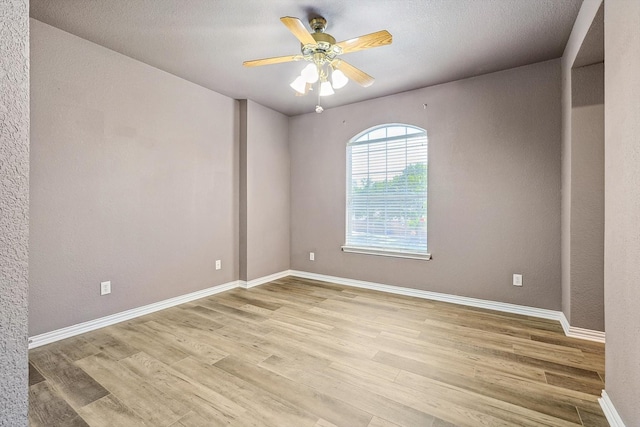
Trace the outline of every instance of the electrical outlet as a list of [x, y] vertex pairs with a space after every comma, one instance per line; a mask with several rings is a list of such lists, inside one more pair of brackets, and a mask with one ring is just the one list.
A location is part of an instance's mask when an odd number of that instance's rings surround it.
[[310, 252], [309, 255], [309, 259], [310, 261], [314, 261], [315, 259], [315, 254], [314, 252]]
[[513, 274], [513, 285], [516, 286], [523, 286], [523, 275], [521, 274]]
[[220, 270], [221, 268], [221, 260], [216, 260], [215, 264], [215, 268], [216, 270]]
[[101, 282], [100, 287], [100, 295], [103, 296], [111, 293], [111, 282], [109, 281], [104, 281], [106, 282]]

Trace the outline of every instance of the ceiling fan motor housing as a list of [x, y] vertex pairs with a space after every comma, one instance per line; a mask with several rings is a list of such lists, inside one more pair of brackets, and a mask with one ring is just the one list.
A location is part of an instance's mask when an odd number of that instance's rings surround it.
[[312, 37], [316, 40], [316, 44], [307, 44], [302, 46], [301, 51], [305, 60], [312, 61], [319, 56], [316, 55], [320, 53], [319, 57], [322, 58], [322, 62], [332, 62], [336, 57], [342, 53], [342, 50], [339, 46], [335, 45], [336, 41], [334, 37], [326, 33], [311, 33]]

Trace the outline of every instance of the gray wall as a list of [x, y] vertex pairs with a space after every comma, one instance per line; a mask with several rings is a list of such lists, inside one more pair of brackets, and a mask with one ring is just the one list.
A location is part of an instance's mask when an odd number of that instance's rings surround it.
[[14, 0], [2, 2], [0, 17], [0, 55], [2, 59], [0, 63], [0, 426], [15, 427], [27, 425], [27, 390], [28, 378], [27, 359], [28, 255], [29, 207], [29, 39], [28, 0]]
[[605, 211], [605, 299], [607, 335], [606, 354], [606, 389], [616, 408], [627, 426], [640, 426], [640, 311], [640, 171], [640, 57], [640, 1], [606, 1], [605, 4]]
[[571, 300], [570, 325], [588, 329], [604, 331], [604, 63], [577, 68], [572, 69], [571, 148], [571, 186], [570, 227]]
[[[560, 233], [560, 183], [561, 103], [560, 61], [554, 60], [342, 107], [290, 118], [292, 209], [291, 264], [293, 269], [427, 290], [558, 310], [561, 304]], [[433, 260], [425, 261], [343, 253], [345, 225], [345, 145], [354, 135], [374, 125], [394, 122], [406, 123], [426, 128], [429, 140], [429, 181], [428, 238]], [[512, 286], [512, 273], [523, 273], [523, 288]], [[308, 251], [316, 252], [316, 261], [309, 261]]]
[[240, 279], [248, 281], [290, 269], [290, 169], [288, 135], [288, 117], [252, 101], [240, 101], [241, 128], [240, 205], [240, 267]]
[[604, 331], [604, 136], [604, 67], [602, 63], [604, 52], [604, 24], [602, 0], [587, 0], [583, 4], [573, 28], [562, 59], [562, 278], [562, 310], [572, 326]]
[[[30, 334], [34, 335], [235, 280], [238, 276], [238, 105], [233, 100], [32, 19], [31, 214], [30, 303]], [[99, 296], [99, 283], [111, 279], [112, 294]], [[222, 270], [215, 271], [215, 259], [222, 260]]]

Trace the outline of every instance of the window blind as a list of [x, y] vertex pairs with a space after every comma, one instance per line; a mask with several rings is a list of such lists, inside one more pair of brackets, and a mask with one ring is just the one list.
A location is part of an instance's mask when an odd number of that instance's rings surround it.
[[393, 124], [376, 127], [358, 136], [347, 144], [347, 212], [345, 250], [371, 250], [371, 252], [427, 255], [427, 181], [428, 147], [426, 131], [413, 126]]

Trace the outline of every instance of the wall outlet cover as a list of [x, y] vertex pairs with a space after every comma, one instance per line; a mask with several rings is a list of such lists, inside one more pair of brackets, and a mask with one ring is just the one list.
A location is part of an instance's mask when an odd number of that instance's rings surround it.
[[215, 268], [216, 270], [220, 270], [221, 268], [221, 260], [216, 260], [215, 264]]
[[106, 282], [101, 282], [100, 290], [100, 294], [101, 296], [106, 295], [111, 293], [111, 282], [109, 281], [104, 281]]
[[523, 286], [523, 275], [521, 274], [513, 274], [513, 285], [516, 286]]

